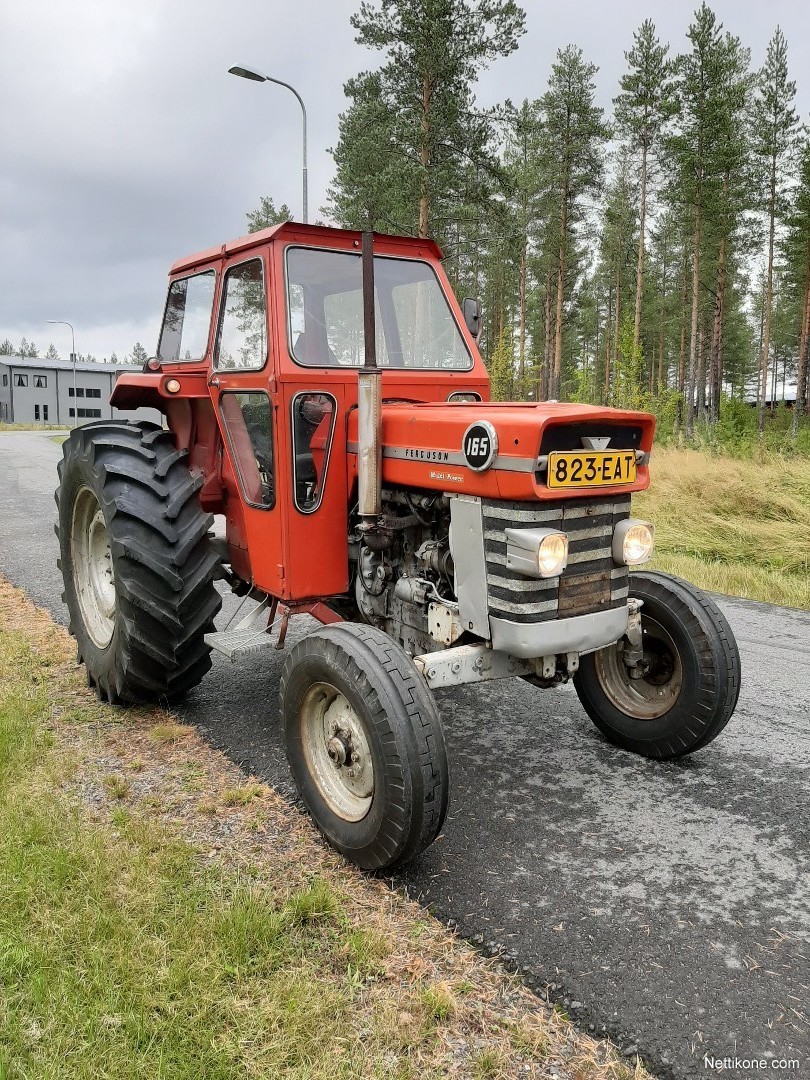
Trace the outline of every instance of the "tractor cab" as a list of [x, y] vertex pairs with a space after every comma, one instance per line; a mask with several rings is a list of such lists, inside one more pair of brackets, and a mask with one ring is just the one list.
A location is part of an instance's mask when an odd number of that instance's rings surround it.
[[[286, 601], [344, 594], [350, 585], [346, 542], [349, 505], [357, 479], [356, 457], [346, 440], [359, 402], [357, 370], [364, 362], [361, 234], [289, 222], [181, 260], [173, 264], [157, 354], [143, 374], [123, 375], [115, 386], [114, 401], [118, 408], [147, 399], [160, 409], [189, 450], [192, 465], [204, 472], [203, 507], [225, 515], [227, 541], [238, 576]], [[479, 401], [489, 398], [489, 381], [473, 336], [442, 269], [440, 252], [434, 242], [375, 235], [374, 252], [377, 362], [382, 372], [382, 400], [401, 403]]]

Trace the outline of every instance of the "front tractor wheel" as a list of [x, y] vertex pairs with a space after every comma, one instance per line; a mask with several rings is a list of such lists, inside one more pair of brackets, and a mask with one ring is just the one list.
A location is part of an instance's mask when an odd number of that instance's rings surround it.
[[403, 650], [385, 634], [373, 627], [342, 622], [322, 629], [300, 640], [286, 660], [281, 678], [281, 708], [287, 757], [301, 797], [318, 828], [336, 849], [363, 869], [380, 870], [406, 862], [424, 850], [438, 835], [446, 814], [448, 795], [448, 766], [441, 725], [433, 697]]
[[65, 586], [63, 594], [79, 656], [99, 697], [112, 703], [131, 704], [176, 699], [200, 681], [211, 665], [209, 651], [204, 639], [222, 602], [214, 585], [218, 565], [207, 536], [213, 518], [201, 509], [197, 494], [202, 480], [189, 472], [185, 451], [176, 450], [173, 434], [154, 425], [104, 422], [75, 429], [64, 445], [56, 495], [61, 568]]
[[631, 574], [630, 594], [643, 601], [641, 615], [643, 656], [639, 667], [627, 666], [623, 641], [582, 657], [573, 683], [585, 711], [608, 740], [625, 749], [659, 760], [682, 757], [710, 743], [723, 729], [735, 710], [740, 684], [740, 658], [734, 636], [723, 614], [710, 598], [685, 581], [658, 572], [646, 571]]

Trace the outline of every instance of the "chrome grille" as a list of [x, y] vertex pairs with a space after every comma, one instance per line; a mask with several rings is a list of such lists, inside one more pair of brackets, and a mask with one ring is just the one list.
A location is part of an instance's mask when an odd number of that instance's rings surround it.
[[[616, 524], [630, 515], [630, 499], [628, 495], [598, 501], [592, 497], [544, 501], [540, 503], [482, 500], [488, 602], [490, 615], [516, 622], [533, 622], [619, 607], [625, 603], [628, 595], [628, 567], [616, 567], [611, 554], [612, 535]], [[506, 528], [553, 528], [566, 533], [569, 539], [568, 567], [560, 578], [537, 580], [517, 575], [506, 570]]]

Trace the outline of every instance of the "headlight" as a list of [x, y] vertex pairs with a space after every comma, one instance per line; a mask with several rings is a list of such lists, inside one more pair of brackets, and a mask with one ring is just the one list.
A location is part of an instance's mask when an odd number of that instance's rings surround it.
[[506, 528], [505, 533], [507, 541], [506, 568], [531, 578], [547, 578], [559, 576], [567, 566], [568, 550], [568, 538], [564, 533], [549, 529], [520, 529]]
[[557, 533], [546, 536], [542, 541], [538, 550], [538, 568], [541, 576], [545, 578], [559, 575], [566, 568], [568, 553], [568, 538], [563, 534]]
[[630, 518], [618, 524], [614, 532], [612, 547], [613, 558], [616, 563], [631, 566], [640, 565], [649, 561], [653, 553], [654, 543], [654, 527], [651, 523]]

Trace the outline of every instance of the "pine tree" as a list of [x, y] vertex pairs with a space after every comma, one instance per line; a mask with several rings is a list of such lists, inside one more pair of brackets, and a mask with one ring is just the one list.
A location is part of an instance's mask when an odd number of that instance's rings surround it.
[[[480, 164], [487, 173], [495, 167], [490, 152], [491, 118], [476, 107], [472, 89], [479, 73], [495, 59], [513, 52], [524, 29], [525, 15], [514, 0], [365, 0], [351, 20], [359, 44], [384, 53], [386, 60], [379, 72], [363, 74], [347, 83], [345, 91], [352, 103], [341, 119], [339, 144], [334, 152], [338, 173], [329, 194], [329, 210], [340, 222], [355, 218], [360, 208], [379, 211], [379, 175], [397, 178], [410, 205], [409, 222], [415, 212], [418, 236], [447, 233], [454, 200], [468, 187]], [[365, 126], [372, 132], [372, 141], [357, 137]]]
[[710, 203], [715, 194], [717, 179], [713, 154], [720, 110], [719, 89], [721, 78], [723, 44], [722, 27], [705, 1], [696, 12], [686, 35], [692, 44], [691, 52], [677, 57], [676, 66], [679, 107], [678, 130], [668, 144], [678, 171], [671, 189], [677, 202], [690, 210], [692, 235], [690, 256], [691, 266], [689, 356], [686, 383], [686, 436], [692, 438], [700, 381], [699, 367], [704, 361], [705, 328], [701, 326], [701, 257], [704, 245], [705, 220]]
[[14, 347], [11, 342], [7, 337], [0, 345], [0, 355], [14, 355], [15, 351]]
[[52, 361], [57, 361], [61, 358], [53, 343], [50, 343], [45, 355], [45, 359]]
[[647, 18], [635, 33], [633, 47], [625, 55], [629, 68], [621, 80], [622, 93], [614, 100], [617, 133], [640, 158], [639, 187], [639, 229], [637, 246], [635, 302], [633, 332], [633, 350], [639, 349], [643, 285], [646, 229], [648, 206], [648, 188], [654, 159], [660, 150], [665, 126], [675, 111], [672, 76], [673, 64], [667, 59], [668, 45], [662, 45], [657, 37], [653, 22]]
[[332, 152], [335, 162], [335, 176], [327, 194], [328, 201], [324, 211], [344, 227], [414, 235], [418, 227], [418, 175], [409, 150], [399, 131], [399, 116], [396, 104], [386, 93], [381, 72], [364, 73], [348, 81], [343, 90], [351, 102], [350, 108], [339, 116], [340, 139]]
[[794, 328], [794, 342], [797, 346], [797, 381], [796, 398], [792, 421], [792, 432], [796, 433], [803, 417], [810, 407], [810, 389], [808, 375], [810, 368], [810, 138], [805, 136], [801, 146], [799, 162], [798, 180], [787, 220], [788, 229], [783, 252], [787, 277], [797, 302], [798, 326]]
[[143, 365], [148, 358], [148, 354], [145, 348], [141, 344], [140, 342], [136, 342], [129, 358], [128, 357], [128, 362], [134, 365]]
[[603, 110], [595, 104], [595, 83], [596, 66], [585, 61], [582, 50], [570, 45], [558, 52], [549, 79], [548, 89], [541, 100], [543, 122], [542, 147], [546, 161], [555, 165], [551, 186], [556, 212], [555, 234], [556, 280], [553, 341], [553, 354], [549, 376], [548, 394], [552, 398], [558, 398], [560, 393], [564, 327], [563, 318], [571, 280], [567, 275], [574, 242], [574, 230], [582, 215], [584, 197], [600, 192], [603, 174], [602, 148], [609, 131], [603, 119]]
[[291, 220], [293, 216], [288, 206], [284, 202], [277, 210], [272, 198], [268, 196], [261, 196], [260, 204], [257, 209], [246, 214], [249, 233], [257, 232], [277, 224]]
[[505, 326], [492, 353], [489, 368], [491, 393], [493, 400], [502, 401], [511, 399], [515, 374], [514, 361], [514, 345], [511, 327]]
[[754, 149], [763, 167], [766, 189], [766, 196], [763, 207], [768, 219], [768, 237], [764, 329], [761, 359], [758, 422], [760, 433], [764, 430], [770, 348], [773, 293], [774, 256], [777, 225], [784, 213], [787, 182], [798, 145], [799, 120], [793, 105], [796, 93], [796, 83], [788, 78], [787, 45], [783, 32], [778, 27], [768, 46], [765, 63], [759, 74], [754, 107]]
[[544, 164], [541, 153], [541, 123], [539, 103], [525, 99], [518, 110], [507, 101], [504, 111], [506, 138], [504, 153], [504, 169], [508, 193], [506, 205], [507, 220], [502, 223], [510, 232], [503, 256], [510, 259], [517, 281], [517, 357], [518, 361], [517, 384], [521, 397], [527, 390], [528, 311], [530, 280], [530, 253], [541, 237], [548, 209], [542, 197], [549, 184], [543, 174]]

